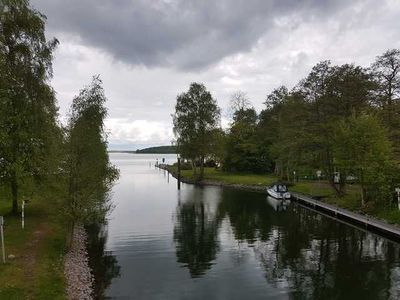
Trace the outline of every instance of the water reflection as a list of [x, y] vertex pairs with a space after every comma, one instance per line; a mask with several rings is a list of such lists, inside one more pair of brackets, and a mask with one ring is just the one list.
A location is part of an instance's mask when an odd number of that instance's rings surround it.
[[277, 202], [263, 194], [213, 187], [199, 187], [183, 184], [181, 191], [177, 192], [175, 179], [164, 177], [163, 171], [150, 167], [148, 161], [155, 161], [156, 156], [117, 154], [114, 159], [121, 171], [121, 178], [115, 187], [113, 201], [117, 205], [110, 218], [108, 230], [109, 237], [106, 249], [114, 251], [103, 257], [105, 237], [93, 247], [98, 256], [98, 274], [97, 282], [100, 296], [107, 287], [106, 295], [114, 299], [332, 299], [400, 299], [400, 246], [382, 238], [341, 223], [294, 204]]
[[[255, 195], [249, 200], [248, 193], [235, 191], [229, 189], [221, 190], [219, 203], [215, 211], [210, 211], [203, 190], [198, 189], [187, 195], [187, 200], [178, 204], [174, 236], [177, 245], [176, 254], [180, 263], [184, 263], [193, 277], [204, 275], [212, 266], [219, 248], [218, 232], [224, 219], [228, 220], [238, 247], [244, 242], [253, 249], [255, 256], [264, 270], [264, 275], [267, 282], [276, 288], [288, 289], [290, 298], [301, 299], [400, 299], [400, 270], [399, 266], [400, 254], [398, 245], [391, 242], [320, 215], [294, 204], [285, 203], [268, 198], [263, 195]], [[393, 260], [398, 264], [392, 265]]]
[[212, 265], [212, 261], [214, 260], [219, 249], [218, 238], [218, 222], [210, 206], [204, 200], [204, 189], [197, 189], [186, 195], [187, 200], [177, 202], [176, 222], [174, 230], [174, 240], [176, 244], [176, 251], [177, 261], [188, 268], [192, 277], [198, 277], [204, 274]]
[[267, 196], [267, 201], [268, 203], [275, 211], [280, 212], [286, 211], [290, 204], [291, 203], [290, 200], [282, 200], [276, 199], [270, 196]]
[[120, 274], [120, 267], [116, 258], [111, 251], [106, 251], [105, 247], [107, 240], [107, 228], [102, 224], [93, 224], [86, 227], [88, 234], [88, 244], [87, 242], [89, 257], [89, 264], [91, 268], [94, 279], [94, 299], [105, 299], [105, 292], [107, 288], [111, 283], [112, 279], [118, 277]]

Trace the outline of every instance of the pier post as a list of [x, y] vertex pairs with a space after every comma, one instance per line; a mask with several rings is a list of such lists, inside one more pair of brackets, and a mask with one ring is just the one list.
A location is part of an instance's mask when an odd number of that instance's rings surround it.
[[177, 161], [177, 165], [178, 169], [177, 174], [178, 172], [177, 177], [177, 185], [179, 191], [181, 186], [180, 180], [181, 176], [181, 174], [180, 158], [178, 155]]

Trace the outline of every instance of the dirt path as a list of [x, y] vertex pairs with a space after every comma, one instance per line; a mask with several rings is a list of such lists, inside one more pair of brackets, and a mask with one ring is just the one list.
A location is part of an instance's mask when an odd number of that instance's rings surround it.
[[27, 299], [33, 299], [33, 295], [35, 290], [35, 278], [38, 274], [36, 273], [38, 272], [37, 267], [38, 257], [40, 250], [45, 242], [45, 240], [51, 236], [52, 232], [49, 226], [46, 222], [42, 222], [36, 229], [32, 234], [31, 239], [27, 244], [27, 246], [24, 250], [24, 254], [22, 258], [24, 269], [24, 276], [27, 283]]

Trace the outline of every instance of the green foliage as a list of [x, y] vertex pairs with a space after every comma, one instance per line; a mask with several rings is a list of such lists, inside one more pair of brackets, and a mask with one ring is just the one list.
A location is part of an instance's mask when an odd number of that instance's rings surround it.
[[13, 212], [16, 213], [18, 209], [18, 193], [20, 181], [27, 177], [34, 177], [38, 179], [51, 172], [53, 164], [46, 159], [52, 156], [61, 135], [56, 119], [57, 115], [56, 103], [53, 89], [49, 86], [48, 81], [52, 75], [52, 54], [59, 41], [55, 39], [47, 41], [45, 35], [45, 17], [40, 13], [29, 6], [29, 2], [24, 0], [3, 0], [0, 5], [0, 177], [9, 184], [13, 195]]
[[196, 172], [196, 163], [200, 161], [200, 179], [203, 175], [204, 165], [205, 158], [212, 153], [213, 139], [215, 132], [219, 125], [220, 110], [210, 92], [208, 92], [203, 84], [196, 83], [192, 83], [189, 88], [188, 92], [183, 93], [178, 96], [173, 117], [174, 130], [177, 140], [178, 150], [182, 157], [192, 160]]
[[223, 166], [225, 170], [231, 171], [265, 173], [272, 170], [271, 169], [270, 161], [261, 153], [256, 133], [257, 127], [257, 114], [254, 108], [242, 108], [234, 112], [233, 122], [227, 137], [226, 144], [226, 151]]
[[374, 104], [377, 106], [380, 117], [383, 123], [389, 130], [389, 137], [395, 147], [394, 148], [397, 159], [400, 159], [400, 49], [391, 49], [376, 58], [376, 60], [372, 65], [372, 74], [377, 84], [375, 92]]
[[337, 166], [348, 174], [353, 174], [358, 178], [361, 185], [363, 200], [375, 200], [390, 199], [391, 191], [389, 171], [393, 163], [392, 158], [393, 156], [391, 146], [385, 130], [375, 117], [366, 115], [358, 117], [354, 117], [345, 122], [343, 120], [338, 124], [335, 139], [334, 147], [335, 162]]
[[108, 193], [114, 181], [118, 176], [118, 170], [110, 164], [107, 149], [107, 145], [106, 134], [104, 128], [104, 119], [108, 113], [104, 106], [106, 99], [101, 81], [98, 77], [94, 77], [92, 83], [88, 86], [81, 90], [78, 96], [74, 98], [71, 110], [67, 133], [65, 170], [67, 174], [68, 182], [68, 197], [64, 205], [65, 214], [72, 223], [79, 222], [85, 223], [103, 219], [111, 207], [108, 201]]
[[[303, 80], [290, 92], [284, 87], [280, 87], [272, 92], [267, 98], [267, 107], [260, 115], [259, 132], [265, 135], [273, 136], [273, 139], [264, 138], [264, 144], [275, 161], [275, 172], [282, 178], [290, 180], [294, 171], [307, 170], [314, 174], [316, 170], [322, 170], [329, 180], [332, 187], [339, 195], [345, 193], [345, 187], [346, 170], [337, 163], [334, 150], [338, 142], [334, 139], [338, 123], [342, 122], [346, 123], [348, 119], [373, 112], [372, 100], [373, 92], [376, 87], [371, 75], [363, 68], [348, 64], [333, 67], [329, 61], [323, 61], [313, 67], [309, 75]], [[342, 173], [340, 185], [334, 184], [334, 170]]]
[[[398, 50], [390, 50], [377, 58], [371, 71], [352, 64], [334, 66], [328, 61], [323, 61], [314, 66], [308, 76], [302, 80], [290, 91], [284, 86], [279, 87], [267, 96], [266, 107], [258, 116], [251, 107], [244, 93], [235, 94], [233, 100], [234, 108], [233, 119], [225, 141], [225, 155], [223, 161], [224, 169], [230, 171], [264, 172], [273, 170], [278, 177], [293, 182], [295, 174], [315, 174], [317, 170], [321, 170], [337, 197], [346, 197], [349, 192], [346, 183], [349, 174], [361, 185], [362, 205], [367, 201], [372, 201], [389, 208], [394, 186], [399, 184], [398, 168], [399, 164], [392, 150], [391, 142], [394, 146], [394, 150], [398, 153], [398, 134], [400, 127], [399, 103], [400, 83], [400, 58]], [[340, 174], [339, 182], [335, 182], [335, 174]], [[328, 186], [322, 194], [329, 195]]]

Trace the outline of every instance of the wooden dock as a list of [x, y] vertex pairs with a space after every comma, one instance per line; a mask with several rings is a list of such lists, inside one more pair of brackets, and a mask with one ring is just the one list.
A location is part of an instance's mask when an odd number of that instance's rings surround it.
[[296, 193], [292, 193], [292, 200], [307, 207], [309, 207], [315, 210], [323, 213], [334, 218], [356, 226], [361, 228], [378, 234], [386, 237], [397, 242], [400, 242], [400, 228], [389, 224], [371, 217], [366, 216], [356, 213], [350, 211], [333, 205], [328, 204], [304, 195]]

